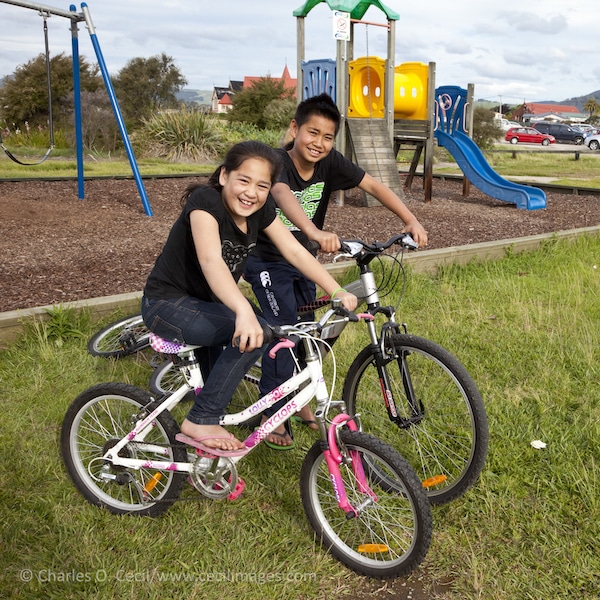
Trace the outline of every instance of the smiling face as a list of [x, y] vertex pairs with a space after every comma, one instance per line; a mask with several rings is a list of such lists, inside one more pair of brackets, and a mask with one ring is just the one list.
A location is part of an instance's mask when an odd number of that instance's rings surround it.
[[333, 121], [323, 116], [316, 114], [312, 114], [308, 120], [299, 127], [295, 121], [291, 121], [290, 132], [294, 139], [294, 143], [290, 153], [296, 165], [303, 169], [307, 169], [314, 168], [314, 164], [327, 156], [333, 147], [336, 133], [336, 127]]
[[272, 184], [272, 167], [268, 161], [258, 158], [247, 158], [238, 169], [227, 172], [222, 167], [219, 177], [219, 182], [222, 187], [222, 196], [226, 209], [232, 216], [237, 226], [242, 230], [246, 230], [246, 219], [261, 208], [265, 203]]

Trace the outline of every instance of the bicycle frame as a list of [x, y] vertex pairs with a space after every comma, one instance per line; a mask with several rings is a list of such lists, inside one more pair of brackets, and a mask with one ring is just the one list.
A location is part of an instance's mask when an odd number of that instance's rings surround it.
[[[377, 498], [369, 487], [359, 458], [351, 461], [362, 491], [370, 495], [370, 500], [359, 507], [352, 507], [348, 500], [339, 466], [345, 460], [339, 450], [337, 431], [344, 425], [355, 431], [359, 429], [351, 416], [343, 413], [336, 415], [330, 424], [326, 425], [328, 409], [333, 405], [344, 410], [343, 403], [331, 401], [323, 375], [321, 355], [316, 345], [320, 339], [294, 328], [284, 328], [300, 333], [307, 352], [305, 367], [285, 382], [240, 412], [223, 416], [220, 421], [221, 425], [239, 425], [293, 393], [297, 392], [288, 402], [247, 437], [243, 442], [247, 451], [238, 456], [214, 457], [215, 461], [225, 457], [233, 466], [257, 446], [272, 432], [289, 418], [310, 402], [314, 396], [318, 402], [315, 414], [324, 446], [324, 453], [338, 505], [351, 518]], [[115, 466], [134, 469], [147, 468], [156, 470], [193, 473], [195, 462], [173, 462], [161, 460], [142, 460], [118, 454], [128, 445], [134, 442], [140, 449], [160, 455], [165, 453], [165, 448], [157, 445], [144, 443], [145, 438], [152, 429], [156, 417], [166, 410], [170, 411], [185, 397], [189, 390], [200, 385], [202, 380], [199, 365], [192, 360], [185, 368], [191, 369], [185, 384], [166, 398], [148, 414], [137, 422], [132, 430], [106, 452], [101, 460], [109, 461]], [[272, 357], [279, 349], [294, 347], [294, 343], [286, 340], [279, 343], [270, 353]], [[178, 354], [184, 356], [188, 354], [193, 355], [194, 346], [182, 346]], [[321, 321], [326, 323], [336, 311], [330, 310]], [[107, 474], [107, 478], [117, 478], [118, 475]]]
[[[360, 257], [355, 257], [361, 271], [359, 279], [347, 284], [345, 289], [358, 297], [360, 302], [367, 302], [367, 312], [360, 315], [366, 324], [372, 352], [380, 383], [385, 404], [390, 420], [403, 429], [409, 428], [413, 423], [419, 423], [423, 417], [423, 408], [416, 396], [405, 361], [399, 356], [388, 356], [385, 343], [386, 337], [394, 333], [399, 333], [402, 327], [406, 330], [406, 325], [402, 326], [396, 322], [394, 306], [381, 306], [377, 285], [374, 274], [368, 265], [374, 256], [367, 256], [364, 261], [360, 261]], [[410, 410], [410, 417], [406, 418], [401, 417], [398, 413], [392, 392], [388, 373], [384, 366], [393, 360], [398, 360], [402, 377], [403, 385]], [[329, 346], [333, 345], [347, 325], [348, 320], [340, 320], [322, 329], [321, 337]], [[329, 296], [325, 295], [318, 298], [313, 302], [299, 308], [299, 314], [305, 314], [324, 306], [330, 302]], [[376, 314], [383, 314], [388, 319], [381, 327], [381, 333], [378, 334], [375, 319]]]

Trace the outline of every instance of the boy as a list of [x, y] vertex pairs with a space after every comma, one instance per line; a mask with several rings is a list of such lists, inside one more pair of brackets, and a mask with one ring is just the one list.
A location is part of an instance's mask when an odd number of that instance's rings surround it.
[[[427, 233], [416, 218], [392, 190], [372, 177], [333, 148], [335, 137], [340, 127], [341, 117], [337, 107], [328, 94], [322, 94], [300, 102], [290, 126], [291, 142], [280, 151], [284, 167], [278, 181], [270, 190], [277, 203], [279, 216], [298, 240], [306, 246], [309, 240], [316, 240], [324, 252], [335, 252], [341, 247], [337, 234], [322, 230], [328, 205], [332, 192], [358, 187], [373, 196], [401, 219], [404, 224], [401, 230], [410, 232], [420, 246], [427, 244]], [[251, 284], [266, 319], [271, 324], [289, 324], [297, 321], [297, 308], [315, 299], [316, 286], [285, 261], [270, 240], [259, 236], [259, 243], [246, 263], [245, 278]], [[293, 370], [293, 362], [288, 353], [280, 352], [275, 361], [264, 357], [260, 390], [264, 395], [290, 376]], [[266, 439], [271, 448], [286, 449], [294, 447], [290, 432], [282, 428]], [[307, 406], [300, 415], [305, 425], [317, 429], [311, 410]], [[275, 413], [278, 407], [272, 407], [270, 414]]]

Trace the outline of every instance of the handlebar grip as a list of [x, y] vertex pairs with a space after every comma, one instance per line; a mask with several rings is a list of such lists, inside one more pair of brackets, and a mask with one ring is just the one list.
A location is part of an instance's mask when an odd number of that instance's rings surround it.
[[315, 253], [320, 250], [321, 247], [318, 241], [314, 240], [309, 240], [306, 246], [309, 252], [314, 253]]
[[[266, 323], [262, 323], [263, 337], [263, 344], [267, 344], [271, 342], [275, 337], [278, 337], [278, 328], [270, 326]], [[232, 342], [233, 347], [239, 347], [240, 343], [240, 337], [236, 336]]]

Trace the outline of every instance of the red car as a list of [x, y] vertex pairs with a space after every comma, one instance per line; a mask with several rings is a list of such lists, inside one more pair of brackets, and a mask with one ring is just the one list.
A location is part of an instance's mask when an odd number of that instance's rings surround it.
[[546, 146], [552, 143], [556, 143], [556, 139], [552, 135], [540, 133], [539, 131], [534, 128], [526, 127], [515, 127], [508, 130], [504, 139], [512, 144], [523, 143], [537, 143]]

